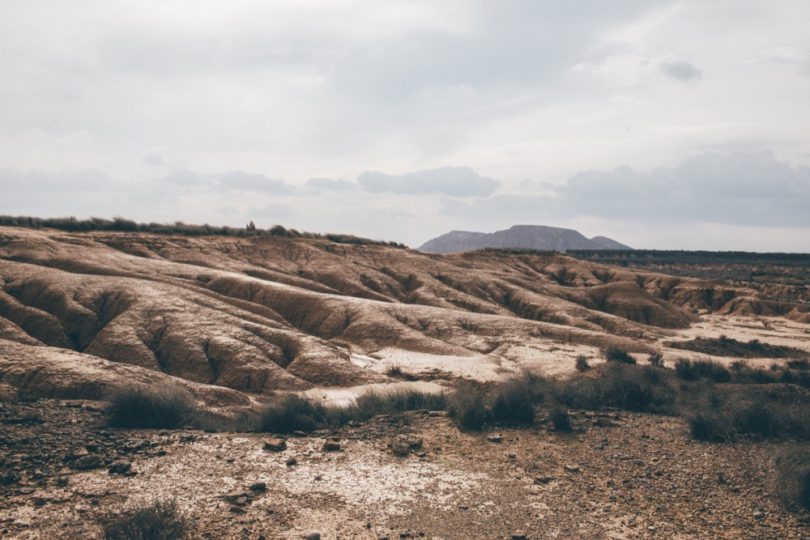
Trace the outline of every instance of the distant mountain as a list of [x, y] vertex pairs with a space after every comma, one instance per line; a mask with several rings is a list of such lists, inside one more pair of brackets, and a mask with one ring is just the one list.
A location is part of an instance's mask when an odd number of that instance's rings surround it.
[[564, 251], [573, 250], [628, 250], [633, 249], [607, 237], [599, 236], [589, 239], [576, 230], [538, 225], [515, 225], [508, 229], [489, 233], [483, 233], [463, 231], [453, 231], [428, 241], [419, 248], [420, 251], [432, 253], [447, 253], [471, 251], [486, 248], [517, 248]]

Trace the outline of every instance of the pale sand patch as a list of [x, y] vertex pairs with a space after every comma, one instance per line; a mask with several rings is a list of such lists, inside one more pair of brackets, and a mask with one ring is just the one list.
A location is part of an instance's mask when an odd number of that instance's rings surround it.
[[[745, 342], [755, 339], [768, 344], [786, 346], [810, 352], [810, 325], [800, 323], [777, 317], [738, 317], [703, 314], [700, 321], [685, 329], [676, 331], [674, 335], [663, 338], [658, 341], [669, 364], [673, 363], [677, 358], [700, 359], [710, 359], [727, 365], [741, 359], [736, 357], [722, 356], [715, 356], [697, 352], [667, 347], [662, 343], [672, 341], [687, 341], [697, 338], [717, 338], [722, 335]], [[760, 358], [742, 359], [753, 366], [762, 367], [783, 363], [788, 359]]]

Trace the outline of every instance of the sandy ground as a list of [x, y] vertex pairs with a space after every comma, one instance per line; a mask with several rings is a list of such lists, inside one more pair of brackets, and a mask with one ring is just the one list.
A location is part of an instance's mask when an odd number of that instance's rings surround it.
[[[681, 419], [612, 412], [592, 413], [574, 411], [574, 434], [553, 433], [541, 425], [530, 430], [501, 430], [501, 442], [489, 442], [487, 434], [461, 434], [445, 417], [413, 412], [400, 421], [382, 416], [365, 425], [326, 434], [289, 438], [284, 452], [268, 452], [262, 448], [268, 436], [203, 432], [103, 431], [93, 427], [98, 415], [70, 412], [83, 429], [73, 444], [108, 436], [123, 438], [107, 451], [114, 453], [131, 441], [149, 441], [150, 449], [128, 454], [135, 476], [112, 476], [103, 468], [82, 472], [63, 468], [57, 473], [68, 480], [62, 488], [47, 477], [4, 492], [0, 508], [0, 525], [5, 539], [98, 538], [97, 518], [119, 509], [173, 497], [193, 523], [194, 538], [250, 539], [299, 539], [314, 531], [326, 539], [349, 538], [510, 538], [515, 534], [533, 538], [690, 538], [806, 538], [810, 533], [809, 516], [788, 513], [771, 495], [771, 458], [785, 443], [702, 444], [691, 441]], [[420, 440], [422, 445], [406, 457], [395, 457], [388, 446], [398, 440]], [[62, 403], [43, 402], [45, 423], [26, 433], [46, 432], [49, 420], [59, 420]], [[327, 437], [338, 437], [341, 450], [325, 453], [323, 444]], [[266, 490], [253, 492], [249, 486], [263, 481]]]

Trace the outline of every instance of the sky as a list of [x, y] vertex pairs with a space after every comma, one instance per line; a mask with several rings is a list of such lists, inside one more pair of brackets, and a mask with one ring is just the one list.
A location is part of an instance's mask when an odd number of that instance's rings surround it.
[[0, 213], [13, 215], [97, 217], [121, 216], [141, 221], [270, 226], [277, 224], [313, 232], [339, 232], [418, 245], [450, 230], [496, 231], [518, 223], [576, 228], [588, 236], [606, 235], [637, 248], [810, 252], [810, 3], [805, 0], [653, 0], [343, 1], [3, 0], [0, 4]]

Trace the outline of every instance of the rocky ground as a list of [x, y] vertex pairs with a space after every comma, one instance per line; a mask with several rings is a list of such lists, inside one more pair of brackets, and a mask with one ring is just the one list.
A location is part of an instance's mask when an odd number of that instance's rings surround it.
[[117, 430], [104, 428], [102, 402], [47, 400], [20, 402], [5, 400], [0, 408], [0, 466], [0, 534], [5, 539], [98, 538], [97, 519], [120, 509], [172, 498], [192, 521], [194, 538], [302, 538], [317, 532], [324, 538], [805, 538], [810, 537], [810, 516], [788, 512], [771, 494], [773, 485], [772, 457], [787, 443], [704, 444], [690, 440], [682, 419], [613, 411], [596, 413], [573, 411], [574, 433], [563, 435], [541, 425], [532, 429], [466, 434], [458, 431], [442, 413], [414, 412], [399, 418], [384, 416], [331, 433], [323, 432], [280, 440], [261, 434], [206, 433], [198, 431]]

